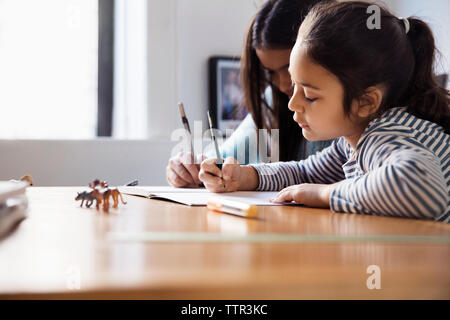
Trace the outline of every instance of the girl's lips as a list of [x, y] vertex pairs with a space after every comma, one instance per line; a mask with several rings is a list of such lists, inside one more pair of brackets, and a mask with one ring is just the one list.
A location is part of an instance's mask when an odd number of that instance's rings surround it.
[[309, 129], [310, 127], [308, 125], [299, 123], [299, 126], [303, 129]]

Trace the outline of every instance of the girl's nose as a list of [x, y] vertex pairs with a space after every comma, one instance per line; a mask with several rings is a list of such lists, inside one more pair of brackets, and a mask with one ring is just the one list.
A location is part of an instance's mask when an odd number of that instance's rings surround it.
[[298, 99], [297, 99], [296, 95], [293, 95], [289, 101], [288, 106], [289, 110], [296, 112], [303, 113], [304, 113], [304, 108], [302, 104], [300, 103], [298, 103]]

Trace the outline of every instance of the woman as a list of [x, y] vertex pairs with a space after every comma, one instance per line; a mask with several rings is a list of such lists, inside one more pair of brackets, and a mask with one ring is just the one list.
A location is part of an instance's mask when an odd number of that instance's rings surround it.
[[[271, 144], [271, 151], [279, 149], [279, 161], [301, 160], [329, 145], [331, 141], [319, 142], [308, 142], [303, 138], [301, 129], [293, 120], [293, 113], [288, 108], [288, 102], [293, 93], [290, 75], [288, 71], [290, 54], [295, 42], [299, 26], [311, 7], [322, 0], [267, 0], [253, 17], [247, 32], [242, 55], [241, 66], [241, 74], [244, 102], [249, 114], [233, 134], [221, 147], [223, 157], [236, 154], [235, 150], [245, 150], [246, 158], [242, 164], [260, 161], [260, 157], [252, 157], [246, 145], [249, 131], [279, 129], [279, 138], [278, 145]], [[200, 183], [198, 176], [200, 168], [199, 163], [209, 156], [214, 158], [216, 154], [198, 155], [194, 164], [190, 154], [180, 153], [174, 157], [170, 159], [166, 171], [166, 177], [170, 185], [177, 187], [197, 187]], [[262, 152], [258, 149], [258, 155]]]

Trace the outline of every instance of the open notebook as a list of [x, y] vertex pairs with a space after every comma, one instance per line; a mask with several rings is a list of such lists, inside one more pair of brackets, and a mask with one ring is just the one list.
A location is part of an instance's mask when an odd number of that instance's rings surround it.
[[280, 204], [271, 203], [270, 199], [274, 197], [279, 192], [238, 191], [240, 192], [222, 193], [213, 193], [203, 188], [194, 189], [188, 188], [176, 188], [165, 186], [141, 186], [139, 187], [119, 187], [120, 193], [145, 197], [152, 199], [166, 200], [191, 206], [205, 206], [210, 198], [217, 197], [244, 202], [259, 206], [275, 206]]

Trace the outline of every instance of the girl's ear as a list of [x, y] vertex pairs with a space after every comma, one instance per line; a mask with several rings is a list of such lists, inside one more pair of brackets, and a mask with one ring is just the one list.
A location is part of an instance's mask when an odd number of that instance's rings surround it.
[[365, 92], [359, 100], [359, 104], [357, 112], [358, 116], [362, 118], [370, 118], [376, 113], [380, 106], [383, 98], [383, 90], [376, 86], [371, 86], [366, 89]]

